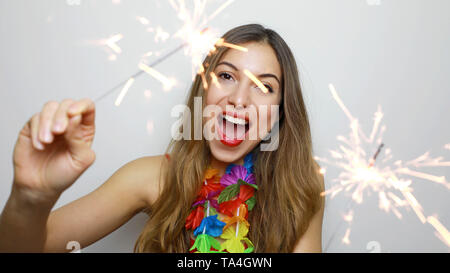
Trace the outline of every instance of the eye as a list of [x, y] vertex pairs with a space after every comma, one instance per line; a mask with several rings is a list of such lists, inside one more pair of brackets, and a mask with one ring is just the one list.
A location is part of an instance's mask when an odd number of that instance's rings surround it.
[[270, 85], [266, 84], [264, 86], [268, 89], [269, 93], [273, 93], [274, 91], [272, 87]]
[[232, 80], [233, 78], [229, 73], [225, 72], [221, 72], [220, 74], [219, 72], [219, 78], [221, 78], [227, 80]]
[[[273, 93], [274, 91], [272, 87], [268, 84], [264, 84], [264, 85], [267, 89], [269, 93]], [[257, 88], [261, 90], [261, 92], [265, 93], [258, 87]]]

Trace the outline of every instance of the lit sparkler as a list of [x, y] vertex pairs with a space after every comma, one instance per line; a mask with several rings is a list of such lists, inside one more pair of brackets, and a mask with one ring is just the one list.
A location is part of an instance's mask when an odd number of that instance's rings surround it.
[[[182, 49], [185, 49], [185, 54], [191, 57], [193, 77], [198, 73], [202, 76], [203, 87], [207, 88], [207, 82], [204, 73], [205, 70], [202, 65], [202, 61], [205, 55], [215, 50], [215, 46], [224, 46], [245, 51], [245, 48], [227, 42], [217, 37], [217, 33], [210, 28], [206, 27], [208, 23], [235, 0], [229, 0], [224, 3], [209, 16], [205, 12], [207, 0], [198, 0], [193, 2], [194, 4], [192, 11], [188, 9], [184, 0], [169, 0], [169, 2], [176, 12], [177, 16], [183, 23], [182, 27], [172, 35], [164, 31], [161, 26], [149, 27], [147, 29], [155, 34], [155, 42], [166, 41], [169, 37], [182, 39], [183, 43], [175, 49], [161, 57], [154, 62], [148, 65], [139, 64], [140, 70], [132, 75], [103, 94], [95, 100], [96, 103], [118, 88], [128, 82], [131, 78], [135, 79], [145, 72], [161, 82], [165, 91], [173, 87], [173, 79], [170, 80], [154, 68], [155, 65], [161, 62]], [[121, 49], [115, 43], [124, 37], [121, 33], [120, 36], [114, 36], [101, 44], [105, 44], [114, 51], [120, 53]], [[143, 25], [148, 26], [151, 22], [143, 16], [137, 16], [136, 19]], [[152, 55], [151, 51], [143, 55], [146, 57]], [[111, 60], [116, 58], [110, 58]]]
[[[354, 118], [339, 97], [333, 85], [329, 84], [329, 88], [333, 97], [350, 121], [350, 127], [351, 131], [348, 137], [338, 136], [337, 140], [341, 143], [338, 150], [330, 150], [331, 159], [315, 157], [316, 160], [342, 169], [333, 186], [321, 194], [324, 196], [329, 194], [332, 198], [340, 192], [351, 192], [351, 198], [348, 205], [362, 204], [364, 193], [371, 191], [377, 193], [379, 202], [378, 207], [386, 212], [393, 212], [400, 220], [402, 216], [399, 208], [410, 208], [414, 211], [421, 223], [428, 223], [434, 228], [437, 237], [450, 247], [450, 233], [438, 219], [436, 215], [426, 216], [421, 205], [413, 194], [412, 181], [410, 177], [418, 178], [439, 184], [450, 190], [450, 184], [445, 177], [422, 172], [412, 169], [425, 166], [430, 167], [439, 167], [450, 166], [450, 161], [443, 161], [443, 157], [431, 158], [428, 152], [413, 160], [404, 163], [400, 160], [395, 161], [392, 165], [387, 165], [392, 158], [391, 149], [384, 149], [383, 160], [377, 160], [383, 147], [382, 136], [386, 128], [381, 122], [383, 115], [380, 106], [375, 114], [373, 127], [370, 136], [366, 136], [359, 125], [358, 120]], [[343, 244], [350, 244], [350, 226], [353, 220], [353, 211], [352, 206], [348, 206], [348, 212], [343, 218], [349, 225], [342, 240]], [[379, 146], [372, 158], [366, 151], [365, 146], [374, 149], [374, 145]], [[320, 172], [325, 174], [325, 169], [321, 168]], [[330, 237], [330, 243], [335, 234]]]

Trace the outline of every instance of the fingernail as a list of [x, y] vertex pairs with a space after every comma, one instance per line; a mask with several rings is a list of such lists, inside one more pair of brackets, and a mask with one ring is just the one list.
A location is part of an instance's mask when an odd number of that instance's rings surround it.
[[54, 131], [58, 132], [62, 131], [62, 123], [60, 122], [56, 122], [53, 128]]
[[44, 139], [46, 142], [50, 142], [51, 140], [51, 136], [49, 131], [45, 131]]
[[39, 150], [43, 150], [44, 148], [44, 147], [41, 142], [36, 139], [35, 141], [35, 145]]
[[71, 106], [68, 111], [69, 111], [69, 113], [73, 114], [77, 112], [77, 108], [75, 104], [74, 106]]

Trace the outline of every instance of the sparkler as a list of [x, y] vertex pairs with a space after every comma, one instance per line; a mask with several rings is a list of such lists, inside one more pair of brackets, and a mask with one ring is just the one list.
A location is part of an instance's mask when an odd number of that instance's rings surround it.
[[[317, 157], [315, 159], [328, 165], [336, 166], [342, 170], [337, 179], [334, 179], [335, 185], [321, 194], [323, 196], [328, 195], [332, 198], [340, 192], [351, 192], [351, 197], [347, 209], [347, 213], [343, 218], [349, 225], [342, 240], [343, 244], [350, 244], [350, 226], [353, 220], [353, 205], [362, 203], [364, 192], [371, 191], [377, 193], [379, 202], [378, 207], [386, 212], [393, 212], [399, 219], [403, 218], [399, 208], [411, 208], [422, 224], [428, 223], [436, 230], [435, 235], [450, 248], [450, 233], [438, 219], [437, 215], [425, 216], [422, 207], [413, 194], [412, 181], [409, 177], [415, 177], [439, 184], [450, 190], [450, 184], [444, 176], [438, 176], [411, 169], [424, 166], [433, 167], [450, 166], [450, 161], [442, 161], [443, 157], [431, 158], [428, 152], [411, 161], [404, 163], [400, 160], [395, 161], [392, 166], [388, 164], [392, 157], [391, 149], [384, 149], [384, 159], [375, 164], [375, 160], [380, 156], [381, 149], [385, 146], [382, 142], [382, 136], [386, 128], [381, 122], [383, 115], [380, 106], [375, 114], [373, 127], [370, 136], [366, 136], [359, 125], [358, 120], [354, 118], [339, 97], [333, 85], [329, 84], [329, 88], [333, 97], [342, 110], [349, 119], [351, 132], [348, 137], [338, 136], [337, 140], [341, 143], [338, 150], [329, 150], [332, 159]], [[373, 148], [374, 145], [379, 145], [373, 157], [367, 159], [366, 145]], [[336, 231], [330, 238], [326, 250], [335, 236]], [[323, 167], [319, 172], [324, 173]]]
[[[183, 0], [173, 1], [175, 0], [169, 0], [170, 4], [177, 13], [178, 18], [183, 22], [183, 26], [171, 36], [182, 40], [183, 43], [165, 55], [148, 65], [141, 62], [139, 65], [140, 70], [131, 75], [125, 80], [116, 85], [94, 100], [96, 102], [100, 101], [118, 88], [125, 84], [120, 95], [116, 100], [116, 105], [118, 106], [127, 92], [134, 80], [145, 72], [161, 82], [165, 91], [169, 90], [174, 84], [174, 80], [168, 78], [153, 67], [165, 60], [182, 49], [185, 49], [185, 54], [191, 56], [193, 78], [195, 75], [194, 70], [202, 76], [203, 87], [207, 88], [207, 82], [204, 73], [204, 69], [201, 63], [204, 55], [211, 50], [214, 51], [216, 46], [225, 46], [245, 51], [245, 48], [225, 42], [223, 39], [218, 39], [216, 34], [211, 31], [206, 25], [229, 5], [235, 0], [229, 0], [224, 3], [210, 15], [206, 17], [204, 12], [207, 0], [202, 0], [194, 1], [194, 8], [192, 13], [188, 10]], [[106, 45], [111, 49], [118, 54], [122, 52], [121, 48], [117, 46], [116, 42], [123, 38], [123, 34], [118, 34], [105, 41], [101, 41], [100, 45]], [[170, 35], [159, 26], [155, 28], [147, 28], [148, 31], [155, 32], [155, 42], [164, 41], [169, 38]], [[138, 16], [135, 18], [143, 25], [149, 26], [150, 22], [146, 17]], [[153, 55], [149, 51], [145, 56]]]

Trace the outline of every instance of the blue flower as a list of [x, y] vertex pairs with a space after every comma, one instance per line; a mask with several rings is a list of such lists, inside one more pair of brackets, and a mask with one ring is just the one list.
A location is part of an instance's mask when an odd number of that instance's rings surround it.
[[214, 237], [220, 236], [222, 233], [223, 228], [226, 224], [223, 222], [217, 219], [217, 215], [212, 215], [214, 216], [209, 216], [204, 218], [200, 224], [194, 231], [194, 236], [196, 236], [199, 234], [203, 234], [204, 229], [205, 230], [205, 234], [207, 234]]
[[[253, 153], [248, 153], [245, 157], [243, 167], [245, 167], [247, 171], [247, 176], [245, 177], [246, 179], [249, 174], [253, 173], [253, 168], [254, 162], [253, 157], [254, 157]], [[236, 166], [236, 164], [230, 163], [226, 168], [226, 174], [230, 174], [232, 169], [232, 168]]]

